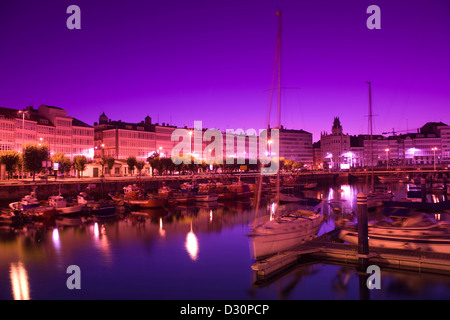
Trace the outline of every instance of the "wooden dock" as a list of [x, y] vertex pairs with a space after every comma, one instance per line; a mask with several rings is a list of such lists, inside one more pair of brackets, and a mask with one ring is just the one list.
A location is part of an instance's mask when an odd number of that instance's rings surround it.
[[266, 280], [274, 276], [279, 275], [282, 271], [306, 261], [310, 262], [311, 259], [321, 262], [342, 263], [352, 265], [358, 265], [361, 258], [366, 258], [369, 265], [372, 264], [383, 268], [450, 275], [450, 254], [432, 252], [428, 252], [417, 250], [395, 249], [371, 247], [368, 255], [359, 255], [357, 245], [334, 242], [338, 234], [338, 230], [334, 230], [326, 234], [289, 251], [283, 252], [257, 262], [252, 266], [257, 280]]

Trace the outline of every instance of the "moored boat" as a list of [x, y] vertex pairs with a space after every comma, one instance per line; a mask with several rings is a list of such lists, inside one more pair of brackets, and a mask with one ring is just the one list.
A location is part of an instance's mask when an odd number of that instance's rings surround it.
[[[387, 218], [377, 222], [369, 224], [368, 228], [369, 242], [369, 246], [378, 247], [383, 247], [395, 249], [413, 249], [436, 252], [450, 253], [450, 226], [446, 223], [441, 223], [436, 221], [427, 214], [419, 212], [415, 212], [404, 215], [392, 215]], [[354, 244], [358, 244], [358, 235], [356, 226], [349, 226], [341, 230], [339, 237], [342, 240]]]
[[58, 214], [76, 214], [82, 212], [84, 205], [80, 204], [75, 204], [73, 205], [69, 204], [65, 198], [59, 195], [57, 196], [50, 196], [48, 202], [49, 206], [53, 206], [57, 211]]
[[288, 250], [294, 247], [311, 240], [316, 236], [324, 220], [324, 216], [320, 212], [304, 209], [299, 209], [287, 215], [283, 215], [277, 218], [267, 222], [254, 228], [252, 233], [249, 235], [253, 241], [253, 254], [255, 259], [261, 259], [277, 253]]
[[219, 195], [217, 194], [212, 194], [206, 193], [204, 194], [196, 194], [195, 196], [195, 200], [201, 202], [213, 202], [218, 200], [219, 199]]
[[195, 201], [195, 197], [193, 193], [184, 191], [180, 192], [175, 192], [173, 195], [172, 199], [176, 201], [176, 203], [184, 204], [189, 203], [191, 203]]
[[30, 195], [26, 195], [20, 200], [22, 201], [13, 202], [9, 204], [9, 207], [14, 210], [22, 210], [24, 211], [41, 206], [41, 205], [40, 201], [36, 198], [35, 192], [34, 191], [29, 194]]
[[168, 200], [163, 198], [149, 197], [150, 198], [144, 199], [125, 200], [125, 203], [127, 203], [130, 205], [136, 205], [143, 208], [151, 208], [164, 207], [167, 203]]
[[87, 205], [85, 208], [89, 214], [89, 215], [100, 218], [106, 218], [115, 217], [116, 212], [116, 208], [115, 204], [109, 202], [103, 201], [99, 202]]

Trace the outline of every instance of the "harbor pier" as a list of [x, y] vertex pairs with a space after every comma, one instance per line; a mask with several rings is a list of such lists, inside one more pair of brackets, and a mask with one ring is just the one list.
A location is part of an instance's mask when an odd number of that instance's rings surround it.
[[347, 244], [338, 242], [339, 228], [321, 236], [311, 241], [289, 251], [277, 254], [267, 259], [259, 261], [252, 265], [252, 269], [255, 273], [255, 278], [257, 282], [266, 281], [281, 274], [286, 270], [312, 261], [317, 262], [325, 262], [353, 266], [359, 269], [361, 265], [360, 259], [363, 257], [367, 259], [366, 263], [376, 265], [382, 268], [428, 273], [432, 273], [450, 275], [450, 254], [404, 249], [394, 249], [375, 247], [371, 247], [368, 255], [361, 255], [358, 251], [358, 245]]

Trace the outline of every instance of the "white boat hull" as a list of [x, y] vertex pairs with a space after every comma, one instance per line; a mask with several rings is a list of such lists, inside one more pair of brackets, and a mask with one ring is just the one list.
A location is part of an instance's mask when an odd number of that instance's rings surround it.
[[260, 259], [287, 250], [311, 240], [316, 236], [323, 222], [323, 216], [319, 215], [317, 217], [311, 218], [303, 218], [285, 217], [281, 218], [280, 222], [271, 221], [262, 226], [256, 228], [251, 236], [253, 241], [253, 254], [255, 259]]
[[[450, 238], [434, 237], [427, 237], [423, 238], [417, 237], [402, 237], [374, 235], [369, 235], [369, 247], [377, 247], [395, 249], [406, 249], [427, 251], [445, 253], [450, 253]], [[358, 236], [357, 232], [345, 230], [342, 230], [339, 236], [340, 239], [351, 244], [358, 244]]]

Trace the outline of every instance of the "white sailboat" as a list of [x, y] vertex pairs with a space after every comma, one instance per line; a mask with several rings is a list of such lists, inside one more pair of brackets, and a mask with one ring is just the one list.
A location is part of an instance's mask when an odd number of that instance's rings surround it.
[[[249, 235], [252, 239], [252, 251], [255, 259], [260, 259], [292, 248], [314, 238], [320, 228], [324, 219], [323, 213], [308, 209], [303, 209], [291, 210], [291, 207], [285, 212], [281, 212], [280, 204], [280, 178], [278, 169], [276, 183], [277, 193], [275, 198], [275, 202], [272, 206], [275, 216], [276, 217], [266, 222], [258, 224], [253, 226], [252, 233]], [[277, 11], [279, 26], [277, 45], [278, 71], [278, 128], [280, 128], [281, 88], [280, 74], [281, 38], [281, 12]], [[258, 190], [256, 206], [256, 211], [258, 211], [262, 180], [261, 178], [258, 183]]]
[[[412, 249], [435, 252], [450, 253], [450, 225], [447, 223], [438, 222], [425, 213], [416, 212], [405, 215], [392, 215], [383, 220], [369, 224], [368, 230], [369, 234], [369, 245], [375, 247], [384, 247], [396, 249]], [[356, 226], [350, 226], [341, 230], [339, 237], [342, 240], [354, 244], [358, 244], [358, 236]]]

